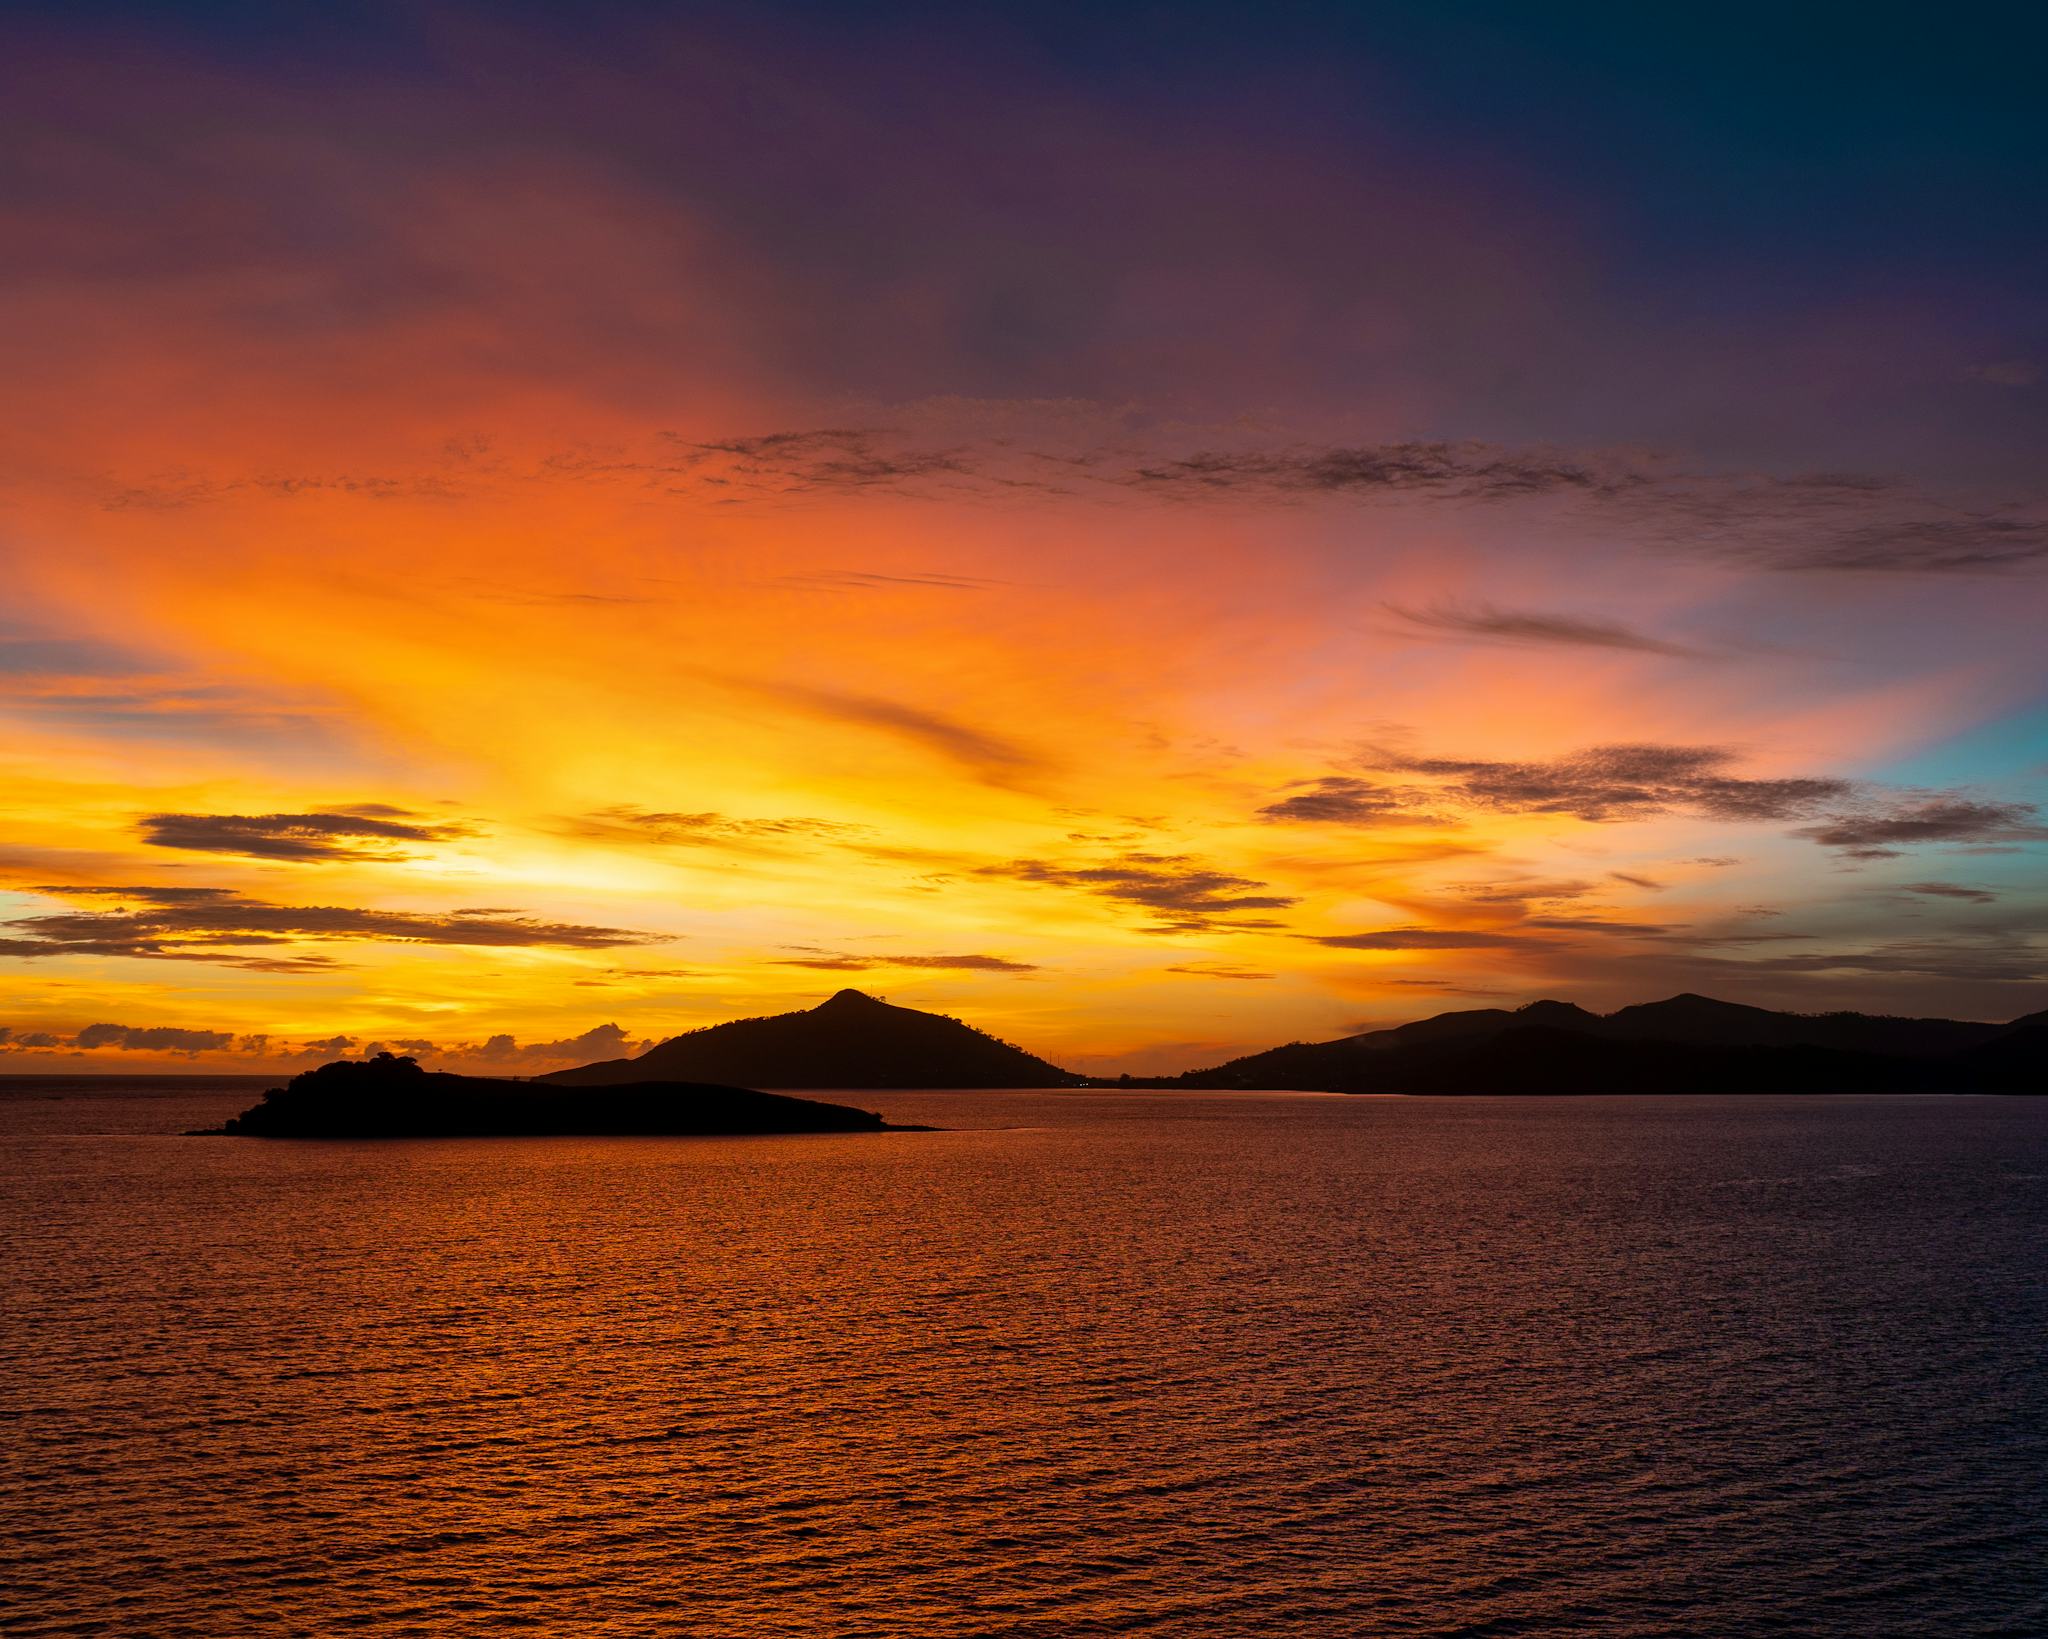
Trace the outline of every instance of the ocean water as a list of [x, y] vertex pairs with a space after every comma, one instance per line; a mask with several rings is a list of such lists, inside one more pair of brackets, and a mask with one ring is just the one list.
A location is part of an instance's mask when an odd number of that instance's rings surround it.
[[817, 1138], [303, 1143], [178, 1138], [250, 1101], [246, 1087], [0, 1087], [0, 1634], [23, 1635], [931, 1635], [2043, 1635], [2048, 1618], [2048, 1100], [1395, 1100], [1271, 1094], [862, 1093], [845, 1100], [953, 1131]]

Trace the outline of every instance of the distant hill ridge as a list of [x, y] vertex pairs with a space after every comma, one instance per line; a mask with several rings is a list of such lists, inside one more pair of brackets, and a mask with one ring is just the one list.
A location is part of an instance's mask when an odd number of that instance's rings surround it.
[[649, 1080], [713, 1081], [763, 1088], [1010, 1088], [1071, 1086], [1083, 1079], [953, 1018], [888, 1004], [855, 989], [844, 989], [813, 1009], [713, 1025], [666, 1040], [638, 1057], [595, 1063], [537, 1078], [544, 1081], [589, 1086]]
[[[1451, 1094], [1675, 1092], [2028, 1092], [2048, 1090], [2048, 1011], [2003, 1024], [1837, 1012], [1797, 1015], [1687, 993], [1601, 1015], [1567, 1002], [1544, 999], [1517, 1009], [1471, 1008], [1321, 1043], [1293, 1043], [1178, 1076], [1117, 1078], [1118, 1084], [1171, 1089], [1250, 1089]], [[1098, 1085], [950, 1017], [899, 1007], [848, 988], [812, 1009], [709, 1026], [671, 1039], [639, 1056], [564, 1070], [538, 1079], [566, 1085], [602, 1086], [652, 1080], [708, 1081], [764, 1088], [1017, 1088]]]
[[2039, 1013], [2007, 1024], [1838, 1013], [1789, 1014], [1688, 993], [1602, 1015], [1549, 999], [1518, 1008], [1465, 1010], [1326, 1042], [1295, 1043], [1146, 1084], [1198, 1088], [1284, 1088], [1338, 1092], [1913, 1091], [2036, 1091], [2048, 1086], [2048, 1021]]

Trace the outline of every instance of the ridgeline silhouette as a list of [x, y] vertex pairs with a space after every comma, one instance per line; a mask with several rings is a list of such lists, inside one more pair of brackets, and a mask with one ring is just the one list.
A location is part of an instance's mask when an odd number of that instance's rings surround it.
[[522, 1082], [427, 1072], [407, 1057], [335, 1062], [298, 1076], [218, 1131], [233, 1135], [291, 1137], [766, 1134], [889, 1130], [877, 1113], [755, 1088], [1145, 1088], [1165, 1090], [1289, 1090], [1360, 1094], [1481, 1095], [1800, 1093], [2037, 1093], [2048, 1091], [2048, 1011], [2000, 1024], [1850, 1013], [1792, 1014], [1686, 994], [1601, 1015], [1562, 1001], [1460, 1011], [1330, 1041], [1295, 1043], [1175, 1076], [1090, 1078], [1068, 1072], [949, 1017], [896, 1006], [844, 989], [814, 1009], [715, 1025], [664, 1041], [637, 1058], [599, 1062]]
[[1038, 1088], [1080, 1085], [1083, 1079], [954, 1019], [888, 1004], [854, 989], [843, 989], [814, 1009], [732, 1021], [670, 1038], [636, 1058], [606, 1061], [545, 1075], [538, 1080], [562, 1085], [595, 1086], [651, 1079], [713, 1080], [769, 1088]]
[[721, 1135], [883, 1131], [887, 1125], [878, 1114], [849, 1107], [729, 1086], [676, 1081], [649, 1081], [581, 1090], [424, 1071], [413, 1059], [380, 1054], [370, 1060], [330, 1062], [264, 1094], [262, 1102], [227, 1122], [218, 1132], [233, 1136], [331, 1138], [488, 1136]]
[[1148, 1078], [1132, 1085], [1198, 1089], [1286, 1089], [1350, 1093], [1503, 1094], [1902, 1092], [2037, 1092], [2048, 1089], [2048, 1014], [2036, 1014], [2004, 1024], [1837, 1013], [1792, 1014], [1686, 994], [1602, 1016], [1562, 1001], [1537, 1001], [1517, 1010], [1471, 1009], [1322, 1043], [1295, 1043], [1175, 1077]]

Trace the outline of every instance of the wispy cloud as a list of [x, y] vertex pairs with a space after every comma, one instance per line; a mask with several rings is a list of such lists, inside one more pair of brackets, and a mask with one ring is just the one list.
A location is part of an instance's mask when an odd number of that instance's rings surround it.
[[[110, 480], [101, 503], [113, 509], [170, 509], [252, 498], [280, 502], [327, 496], [446, 504], [510, 486], [624, 485], [713, 504], [806, 505], [825, 499], [925, 496], [999, 504], [1022, 499], [1121, 505], [1142, 497], [1182, 506], [1338, 505], [1522, 509], [1536, 527], [1598, 538], [1618, 549], [1767, 570], [1845, 574], [1978, 575], [2021, 571], [2048, 560], [2048, 499], [2037, 490], [1943, 491], [1861, 472], [1689, 470], [1670, 457], [1610, 446], [1563, 448], [1472, 440], [1350, 444], [1246, 435], [1235, 426], [1141, 432], [1101, 408], [1044, 440], [982, 426], [960, 406], [961, 428], [842, 425], [706, 438], [649, 430], [630, 446], [561, 449], [521, 473], [482, 468], [460, 452], [417, 471], [141, 475]], [[1417, 630], [1499, 641], [1562, 644], [1694, 656], [1701, 651], [1600, 619], [1487, 607], [1393, 608]], [[965, 590], [990, 584], [972, 575], [813, 570], [812, 584], [851, 589], [889, 584]], [[1976, 379], [2018, 387], [2022, 366], [1991, 365]]]
[[1324, 494], [1407, 494], [1452, 499], [1500, 500], [1552, 493], [1595, 491], [1634, 482], [1627, 474], [1604, 473], [1580, 458], [1542, 451], [1527, 451], [1470, 441], [1405, 443], [1352, 447], [1316, 447], [1256, 451], [1206, 450], [1175, 458], [1154, 461], [1122, 475], [1121, 482], [1160, 491], [1204, 493], [1247, 492], [1281, 495]]
[[1291, 793], [1257, 809], [1266, 820], [1370, 826], [1397, 825], [1453, 825], [1455, 820], [1422, 806], [1427, 794], [1412, 787], [1398, 787], [1351, 776], [1326, 776], [1298, 783]]
[[757, 817], [736, 816], [714, 811], [662, 811], [617, 804], [563, 821], [564, 828], [572, 835], [605, 842], [688, 847], [764, 847], [812, 842], [848, 842], [874, 834], [870, 827], [803, 816]]
[[1998, 896], [1986, 890], [1962, 885], [1942, 882], [1920, 882], [1904, 884], [1904, 891], [1918, 895], [1981, 904], [1995, 903]]
[[1684, 658], [1703, 658], [1707, 650], [1645, 634], [1615, 622], [1553, 612], [1505, 609], [1489, 604], [1445, 601], [1415, 609], [1390, 603], [1383, 607], [1413, 631], [1445, 637], [1507, 644], [1617, 650]]
[[[942, 493], [995, 500], [1022, 494], [1108, 501], [1138, 493], [1182, 504], [1339, 503], [1509, 507], [1533, 502], [1561, 509], [1577, 528], [1660, 553], [1794, 571], [1971, 574], [2017, 570], [2048, 558], [2048, 511], [2040, 494], [1952, 496], [1861, 473], [1687, 471], [1670, 460], [1630, 449], [1521, 447], [1477, 440], [1364, 444], [1217, 441], [1174, 450], [1163, 435], [1089, 441], [1082, 429], [1055, 447], [1025, 447], [1013, 437], [962, 437], [938, 446], [900, 428], [878, 425], [797, 430], [691, 442], [668, 436], [663, 455], [637, 459], [567, 461], [555, 469], [594, 478], [661, 473], [694, 492], [769, 501], [835, 492]], [[1697, 656], [1698, 650], [1596, 619], [1454, 606], [1394, 612], [1417, 627], [1470, 637]]]
[[1510, 813], [1558, 813], [1597, 823], [1678, 813], [1731, 821], [1782, 820], [1807, 816], [1827, 802], [1851, 795], [1852, 783], [1831, 777], [1747, 778], [1731, 772], [1739, 763], [1733, 750], [1712, 746], [1627, 744], [1596, 747], [1557, 759], [1517, 762], [1402, 756], [1385, 750], [1360, 759], [1376, 771], [1426, 779], [1430, 785], [1398, 784], [1349, 776], [1331, 776], [1305, 783], [1305, 789], [1259, 809], [1268, 820], [1362, 824], [1405, 823], [1444, 807]]
[[[1982, 799], [1965, 792], [1896, 792], [1833, 776], [1748, 777], [1737, 772], [1738, 756], [1728, 747], [1627, 744], [1595, 747], [1559, 758], [1518, 762], [1409, 756], [1383, 750], [1366, 752], [1359, 760], [1379, 778], [1335, 774], [1301, 782], [1256, 812], [1266, 821], [1372, 827], [1418, 823], [1453, 825], [1460, 814], [1566, 815], [1594, 825], [1638, 821], [1673, 815], [1734, 823], [1808, 822], [1789, 833], [1858, 859], [1889, 859], [1908, 846], [1936, 843], [1987, 845], [2048, 841], [2038, 808], [2030, 804]], [[1653, 892], [1665, 885], [1639, 874], [1612, 871], [1609, 878]], [[1715, 855], [1692, 863], [1726, 866], [1731, 860]]]
[[1849, 781], [1825, 777], [1753, 779], [1732, 774], [1737, 754], [1723, 747], [1646, 744], [1605, 745], [1549, 761], [1509, 762], [1431, 758], [1388, 758], [1383, 765], [1394, 771], [1441, 780], [1440, 793], [1471, 807], [1517, 813], [1563, 813], [1594, 822], [1678, 812], [1723, 820], [1781, 820], [1809, 813], [1816, 805], [1849, 793]]
[[1860, 949], [1791, 954], [1746, 959], [1738, 965], [1749, 972], [1772, 975], [1839, 973], [1923, 976], [1980, 982], [2048, 982], [2048, 949], [2024, 937], [1996, 936], [1976, 939], [1937, 939], [1885, 942]]
[[1244, 968], [1225, 963], [1208, 962], [1169, 965], [1164, 971], [1180, 975], [1241, 981], [1272, 980], [1275, 973]]
[[1275, 893], [1265, 883], [1218, 870], [1190, 856], [1128, 853], [1098, 862], [1066, 862], [1024, 859], [979, 868], [977, 874], [1076, 890], [1123, 905], [1141, 908], [1157, 918], [1151, 931], [1172, 932], [1222, 928], [1275, 928], [1282, 924], [1246, 913], [1285, 909], [1298, 903], [1294, 896]]
[[906, 588], [980, 593], [1008, 583], [998, 579], [938, 573], [890, 573], [875, 571], [821, 570], [798, 573], [780, 577], [779, 584], [838, 591], [868, 591]]
[[1503, 906], [1525, 910], [1530, 904], [1577, 900], [1597, 891], [1597, 885], [1583, 880], [1514, 877], [1487, 881], [1452, 884], [1452, 889], [1461, 899], [1474, 904]]
[[[2009, 571], [2048, 560], [2048, 513], [2039, 494], [1961, 500], [1858, 474], [1689, 473], [1622, 451], [1552, 452], [1467, 443], [1204, 454], [1145, 466], [1125, 481], [1196, 495], [1262, 494], [1499, 503], [1562, 496], [1571, 514], [1602, 530], [1675, 555], [1716, 558], [1774, 570], [1937, 574]], [[1598, 625], [1575, 641], [1600, 637]]]
[[975, 469], [963, 451], [906, 448], [892, 429], [826, 428], [783, 431], [696, 443], [674, 442], [682, 457], [715, 482], [753, 484], [786, 493], [888, 489], [937, 478], [972, 475]]
[[1932, 843], [2026, 842], [2048, 840], [2048, 828], [2039, 823], [2039, 810], [2030, 804], [1978, 800], [1955, 794], [1927, 794], [1888, 807], [1878, 806], [1840, 813], [1796, 833], [1855, 858], [1874, 859], [1895, 857], [1904, 847]]
[[239, 815], [163, 813], [145, 817], [137, 827], [146, 842], [166, 848], [300, 862], [372, 859], [403, 859], [415, 856], [406, 844], [430, 844], [474, 836], [475, 827], [451, 822], [430, 822], [387, 805], [373, 804], [350, 810], [295, 814]]
[[863, 971], [892, 968], [949, 970], [1002, 973], [1027, 973], [1041, 971], [1036, 965], [987, 954], [879, 955], [852, 954], [807, 948], [807, 954], [774, 959], [776, 964], [828, 971]]
[[551, 922], [498, 910], [468, 909], [441, 914], [323, 906], [285, 906], [219, 888], [118, 886], [38, 889], [60, 898], [118, 902], [114, 911], [87, 910], [27, 917], [0, 924], [0, 955], [29, 958], [100, 956], [203, 962], [284, 973], [332, 968], [334, 958], [291, 948], [309, 942], [381, 942], [503, 948], [599, 949], [656, 942], [659, 936], [621, 929]]
[[936, 710], [863, 693], [788, 683], [765, 684], [762, 691], [813, 715], [887, 732], [961, 765], [993, 783], [1008, 784], [1043, 767], [1040, 755], [1001, 735]]
[[1321, 945], [1343, 949], [1375, 951], [1433, 951], [1515, 949], [1524, 945], [1526, 941], [1509, 932], [1407, 926], [1349, 934], [1304, 936]]

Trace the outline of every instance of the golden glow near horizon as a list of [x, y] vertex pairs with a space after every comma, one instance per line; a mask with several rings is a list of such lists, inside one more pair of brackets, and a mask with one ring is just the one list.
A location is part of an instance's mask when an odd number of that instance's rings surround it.
[[[1249, 346], [1209, 368], [1077, 340], [1074, 390], [997, 399], [934, 386], [983, 379], [919, 306], [841, 308], [833, 335], [710, 214], [557, 153], [478, 171], [449, 155], [392, 179], [370, 153], [310, 127], [273, 133], [278, 176], [317, 175], [348, 234], [256, 249], [276, 217], [237, 202], [196, 218], [197, 182], [95, 208], [118, 168], [97, 148], [49, 150], [51, 273], [15, 285], [0, 531], [9, 595], [0, 623], [0, 1069], [261, 1068], [381, 1041], [471, 1066], [544, 1067], [738, 1015], [805, 1006], [844, 984], [958, 1015], [1077, 1070], [1165, 1070], [1442, 1010], [1559, 996], [1607, 1007], [1687, 988], [1780, 1005], [2009, 1016], [2039, 1005], [2040, 952], [2013, 913], [2039, 890], [2038, 577], [1862, 569], [1869, 539], [1905, 539], [1953, 498], [1916, 478], [1877, 489], [1634, 448], [1622, 439], [1460, 438], [1442, 392], [1393, 369], [1343, 393], [1256, 376]], [[900, 328], [909, 390], [854, 395], [855, 369], [791, 364], [853, 346], [860, 321]], [[246, 164], [192, 127], [177, 152], [201, 181]], [[1423, 225], [1416, 265], [1465, 266], [1461, 227]]]
[[[1758, 672], [1805, 661], [1725, 661], [1593, 644], [1482, 642], [1407, 612], [1467, 610], [1443, 548], [1371, 542], [1383, 520], [1049, 496], [1022, 510], [987, 497], [724, 497], [560, 474], [498, 432], [486, 477], [400, 468], [386, 486], [271, 485], [248, 495], [224, 472], [159, 505], [49, 507], [29, 522], [68, 546], [31, 564], [34, 604], [75, 654], [14, 703], [8, 786], [10, 913], [38, 940], [49, 916], [127, 918], [101, 946], [75, 924], [9, 966], [14, 1034], [69, 1036], [95, 1022], [268, 1036], [271, 1054], [317, 1041], [429, 1041], [457, 1056], [497, 1035], [564, 1044], [613, 1019], [634, 1039], [809, 1001], [843, 982], [956, 1013], [1079, 1068], [1172, 1066], [1378, 1020], [1559, 990], [1610, 1002], [1693, 981], [1729, 989], [1760, 919], [1811, 892], [1816, 843], [1674, 800], [1604, 818], [1453, 794], [1468, 778], [1436, 761], [1531, 762], [1632, 742], [1737, 745], [1734, 778], [1798, 777], [1908, 745], [1968, 671], [1918, 687], [1759, 700]], [[106, 888], [215, 889], [266, 910], [210, 916], [174, 897], [168, 926]], [[276, 906], [400, 914], [421, 926], [286, 916]], [[1330, 819], [1260, 811], [1334, 790]], [[1343, 794], [1399, 791], [1399, 807], [1346, 812]], [[347, 452], [347, 471], [391, 471], [384, 450]]]

